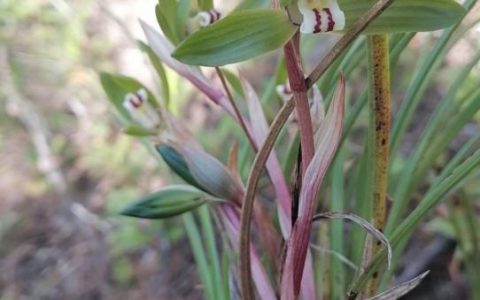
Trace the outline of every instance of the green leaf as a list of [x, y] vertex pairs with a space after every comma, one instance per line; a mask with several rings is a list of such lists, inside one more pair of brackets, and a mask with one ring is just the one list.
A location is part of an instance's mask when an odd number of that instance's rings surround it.
[[123, 102], [126, 94], [130, 93], [134, 93], [143, 88], [147, 91], [149, 103], [155, 107], [159, 107], [159, 105], [153, 94], [142, 84], [138, 81], [130, 77], [125, 76], [111, 73], [101, 72], [100, 75], [100, 80], [103, 88], [109, 99], [121, 115], [130, 120], [130, 116], [123, 106]]
[[178, 5], [176, 0], [160, 0], [158, 4], [156, 5], [155, 10], [157, 21], [165, 36], [174, 44], [178, 44], [181, 40], [177, 29], [176, 22], [177, 7]]
[[204, 11], [205, 11], [209, 10], [213, 8], [213, 0], [198, 0], [198, 6], [199, 10]]
[[206, 203], [206, 197], [204, 193], [192, 187], [183, 185], [173, 185], [164, 188], [158, 191], [136, 201], [124, 209], [121, 213], [123, 215], [140, 218], [153, 219], [161, 219], [176, 216], [194, 209]]
[[197, 224], [192, 213], [187, 213], [183, 215], [183, 219], [194, 257], [195, 261], [195, 265], [197, 266], [197, 271], [203, 285], [205, 299], [216, 299], [214, 289], [214, 278], [213, 274], [211, 274], [205, 248], [203, 244], [203, 237], [198, 229], [199, 226]]
[[189, 19], [192, 5], [191, 0], [178, 0], [178, 2], [176, 12], [176, 25], [177, 33], [181, 41], [185, 38], [187, 30], [187, 23]]
[[266, 8], [270, 6], [271, 5], [271, 1], [267, 0], [243, 0], [235, 7], [234, 11], [238, 11], [243, 10], [261, 8]]
[[254, 10], [247, 10], [234, 13], [215, 23], [203, 29], [196, 32], [183, 41], [174, 52], [172, 56], [185, 63], [193, 65], [218, 66], [243, 61], [260, 55], [276, 49], [280, 47], [287, 42], [294, 33], [296, 28], [288, 19], [282, 11], [270, 9], [258, 9]]
[[124, 134], [137, 137], [144, 137], [148, 136], [155, 135], [155, 132], [150, 131], [143, 128], [135, 124], [131, 124], [122, 130]]
[[[448, 27], [454, 25], [465, 13], [464, 7], [452, 0], [396, 0], [390, 7], [368, 26], [364, 33], [372, 34], [377, 33], [414, 32], [432, 31]], [[344, 11], [346, 18], [346, 28], [350, 26], [368, 10], [378, 0], [338, 0], [340, 8]]]

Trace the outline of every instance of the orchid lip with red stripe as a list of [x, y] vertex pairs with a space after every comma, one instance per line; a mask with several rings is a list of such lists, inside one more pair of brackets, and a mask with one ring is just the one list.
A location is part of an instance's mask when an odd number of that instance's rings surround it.
[[343, 30], [345, 26], [345, 17], [344, 13], [340, 8], [336, 0], [298, 0], [298, 8], [303, 16], [303, 20], [300, 28], [302, 33], [311, 33], [330, 32]]
[[315, 20], [316, 22], [313, 33], [317, 33], [322, 31], [321, 29], [322, 19], [321, 15], [318, 9], [314, 8], [313, 11], [315, 15]]
[[215, 9], [209, 9], [211, 10], [204, 11], [200, 11], [197, 16], [199, 19], [200, 17], [200, 25], [203, 26], [211, 25], [212, 24], [219, 20], [221, 16], [220, 12], [219, 12]]
[[334, 30], [335, 22], [334, 22], [332, 13], [330, 9], [328, 8], [324, 8], [323, 11], [327, 13], [328, 17], [328, 26], [327, 31], [329, 31], [329, 32]]
[[142, 105], [145, 100], [139, 93], [134, 93], [130, 99], [130, 103], [136, 108], [138, 108]]

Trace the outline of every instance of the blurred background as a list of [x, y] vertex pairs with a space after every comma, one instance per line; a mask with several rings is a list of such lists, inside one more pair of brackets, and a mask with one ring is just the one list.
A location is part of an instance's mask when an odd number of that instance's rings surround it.
[[[0, 0], [0, 299], [202, 299], [192, 255], [181, 222], [174, 219], [164, 222], [145, 222], [118, 216], [118, 211], [131, 200], [174, 180], [165, 167], [158, 167], [158, 162], [139, 142], [122, 134], [99, 82], [98, 71], [103, 70], [122, 73], [134, 77], [151, 86], [156, 86], [156, 80], [146, 58], [138, 49], [135, 39], [143, 39], [138, 17], [155, 26], [154, 0], [71, 0]], [[230, 122], [220, 118], [217, 109], [209, 105], [172, 75], [174, 102], [170, 105], [173, 112], [189, 119], [188, 126], [194, 130], [209, 149], [215, 149], [227, 139], [233, 140], [225, 126], [212, 136], [211, 127]], [[435, 105], [437, 95], [444, 94], [446, 84], [452, 80], [456, 66], [466, 64], [478, 48], [479, 28], [470, 31], [450, 52], [436, 80], [436, 86], [429, 90], [416, 118], [419, 124], [425, 124], [425, 116]], [[412, 42], [400, 63], [399, 72], [409, 72], [422, 48], [432, 44], [432, 36], [419, 34]], [[255, 80], [274, 71], [274, 62], [263, 58], [253, 73], [246, 67], [245, 72], [257, 86], [263, 83]], [[467, 126], [449, 151], [454, 151], [478, 129], [478, 121]], [[453, 256], [454, 240], [450, 238], [440, 248], [446, 251], [440, 259], [445, 264]], [[479, 71], [477, 67], [469, 81], [478, 83]], [[418, 134], [413, 127], [409, 134], [413, 143]], [[362, 82], [351, 85], [353, 95]], [[397, 88], [409, 83], [397, 81]], [[449, 271], [443, 271], [450, 283]], [[472, 189], [479, 185], [472, 182]]]
[[142, 38], [138, 17], [155, 25], [154, 0], [85, 1], [45, 0], [0, 0], [0, 288], [0, 299], [177, 299], [202, 294], [196, 290], [195, 269], [182, 228], [173, 219], [172, 224], [144, 223], [118, 216], [118, 211], [129, 201], [164, 184], [157, 162], [142, 146], [120, 132], [109, 103], [99, 83], [98, 72], [102, 70], [127, 74], [138, 78], [147, 84], [152, 84], [152, 73], [143, 54], [138, 50], [135, 39]]

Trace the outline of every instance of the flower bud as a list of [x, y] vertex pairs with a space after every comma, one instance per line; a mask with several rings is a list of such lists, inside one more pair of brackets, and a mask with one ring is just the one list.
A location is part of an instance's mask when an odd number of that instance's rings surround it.
[[158, 191], [140, 199], [127, 206], [121, 213], [123, 215], [140, 218], [151, 219], [161, 219], [176, 216], [194, 209], [202, 205], [207, 202], [207, 196], [202, 192], [190, 186], [180, 185], [173, 185], [163, 188]]
[[204, 151], [198, 147], [194, 147], [187, 145], [157, 145], [156, 149], [162, 156], [168, 165], [183, 179], [187, 182], [212, 195], [218, 198], [232, 200], [238, 198], [241, 188], [239, 184], [230, 173], [226, 167], [214, 157]]

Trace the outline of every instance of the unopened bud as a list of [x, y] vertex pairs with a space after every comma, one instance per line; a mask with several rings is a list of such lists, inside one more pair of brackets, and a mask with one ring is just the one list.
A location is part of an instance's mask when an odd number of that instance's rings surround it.
[[190, 186], [180, 185], [173, 185], [164, 188], [158, 191], [140, 199], [134, 202], [124, 209], [121, 213], [123, 215], [140, 218], [151, 219], [161, 219], [176, 216], [192, 210], [202, 205], [207, 202], [207, 196], [202, 192]]
[[161, 145], [157, 145], [156, 148], [170, 167], [180, 176], [189, 183], [196, 186], [200, 189], [205, 191], [214, 196], [221, 199], [229, 199], [227, 200], [237, 199], [241, 190], [239, 184], [233, 177], [225, 166], [214, 157], [197, 147], [193, 147], [186, 145], [177, 145], [173, 146]]

